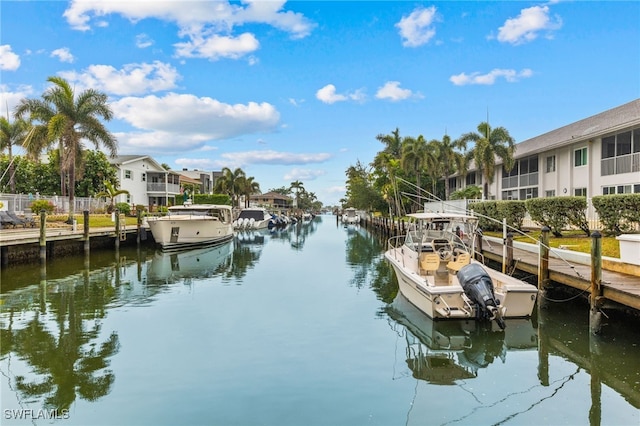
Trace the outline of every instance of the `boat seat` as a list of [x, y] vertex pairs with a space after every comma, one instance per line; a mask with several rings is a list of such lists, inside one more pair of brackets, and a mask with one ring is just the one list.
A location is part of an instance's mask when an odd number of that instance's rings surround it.
[[420, 269], [428, 274], [435, 272], [439, 267], [440, 263], [440, 259], [437, 253], [431, 252], [425, 252], [420, 254]]
[[459, 253], [454, 261], [452, 261], [448, 262], [447, 267], [452, 273], [456, 273], [464, 266], [470, 263], [470, 254], [466, 252], [462, 252], [464, 253]]

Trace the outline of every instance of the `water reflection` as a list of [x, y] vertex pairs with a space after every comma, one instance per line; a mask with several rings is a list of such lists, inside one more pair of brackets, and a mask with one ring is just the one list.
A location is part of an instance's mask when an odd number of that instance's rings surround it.
[[114, 331], [105, 333], [101, 328], [101, 321], [106, 315], [105, 307], [115, 296], [109, 284], [103, 281], [92, 282], [82, 279], [43, 283], [39, 287], [26, 289], [3, 300], [2, 309], [0, 342], [3, 373], [12, 379], [17, 399], [29, 401], [42, 400], [41, 407], [66, 411], [77, 398], [94, 401], [108, 394], [115, 380], [115, 375], [109, 368], [110, 360], [119, 350], [118, 334]]
[[157, 251], [151, 260], [147, 272], [148, 281], [150, 284], [161, 283], [166, 284], [180, 282], [185, 284], [189, 284], [195, 279], [205, 279], [226, 272], [229, 268], [233, 256], [234, 244], [230, 241], [223, 244], [210, 247], [170, 252]]
[[434, 321], [416, 308], [399, 293], [393, 303], [387, 306], [386, 312], [391, 320], [390, 325], [397, 333], [405, 339], [406, 347], [406, 362], [414, 378], [440, 385], [453, 385], [459, 380], [476, 378], [479, 370], [487, 367], [497, 360], [506, 361], [508, 351], [517, 350], [535, 350], [537, 346], [537, 333], [530, 319], [520, 319], [509, 320], [507, 329], [503, 330], [491, 323], [486, 324], [468, 320]]

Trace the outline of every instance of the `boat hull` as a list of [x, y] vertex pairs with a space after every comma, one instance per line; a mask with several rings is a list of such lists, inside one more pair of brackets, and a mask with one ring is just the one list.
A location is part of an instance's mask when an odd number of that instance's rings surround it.
[[233, 228], [230, 224], [226, 224], [214, 219], [208, 218], [196, 219], [192, 218], [184, 219], [172, 219], [168, 217], [162, 217], [147, 221], [154, 239], [159, 246], [164, 250], [211, 245], [224, 242], [233, 238]]

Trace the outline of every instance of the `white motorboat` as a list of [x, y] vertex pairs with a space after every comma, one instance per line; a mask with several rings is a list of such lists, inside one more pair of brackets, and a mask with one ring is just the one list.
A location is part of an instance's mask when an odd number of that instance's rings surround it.
[[357, 224], [360, 222], [360, 218], [355, 208], [351, 207], [345, 209], [342, 215], [342, 222], [345, 224]]
[[537, 296], [537, 287], [495, 270], [475, 260], [474, 238], [478, 217], [454, 213], [418, 213], [407, 215], [413, 219], [405, 236], [390, 237], [385, 257], [394, 269], [398, 280], [400, 292], [414, 305], [428, 316], [435, 319], [455, 319], [474, 318], [480, 320], [495, 320], [499, 326], [504, 327], [504, 318], [519, 318], [531, 316]]
[[265, 208], [243, 208], [241, 211], [237, 219], [233, 223], [234, 228], [239, 229], [261, 229], [268, 228], [270, 223], [274, 220], [273, 216]]
[[154, 239], [164, 250], [206, 245], [210, 245], [223, 242], [233, 238], [232, 210], [229, 205], [195, 204], [184, 203], [184, 205], [170, 206], [166, 216], [148, 217], [147, 222]]

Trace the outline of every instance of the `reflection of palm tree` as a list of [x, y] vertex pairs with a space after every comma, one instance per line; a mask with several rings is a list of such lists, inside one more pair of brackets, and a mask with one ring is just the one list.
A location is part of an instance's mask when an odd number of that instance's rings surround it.
[[[11, 352], [31, 365], [33, 372], [39, 376], [36, 380], [23, 376], [16, 376], [16, 389], [25, 397], [31, 398], [44, 397], [44, 407], [60, 410], [68, 409], [78, 396], [86, 400], [93, 401], [108, 394], [115, 379], [114, 373], [106, 369], [109, 364], [107, 359], [117, 353], [119, 349], [118, 336], [113, 332], [106, 341], [96, 346], [93, 341], [100, 335], [100, 324], [95, 321], [104, 315], [104, 306], [109, 300], [99, 286], [91, 286], [84, 291], [76, 292], [72, 290], [49, 295], [48, 308], [56, 317], [59, 329], [57, 337], [52, 334], [44, 314], [37, 314], [23, 329], [13, 330], [11, 323], [8, 330], [2, 330], [1, 341], [1, 352], [3, 357]], [[89, 329], [85, 329], [86, 323], [93, 324]], [[75, 298], [79, 294], [84, 296], [80, 299]]]

